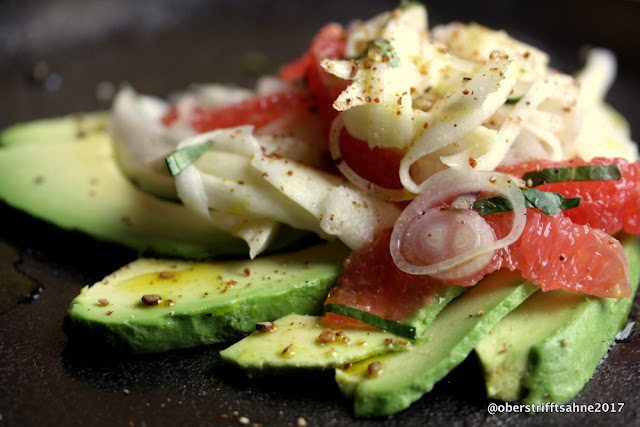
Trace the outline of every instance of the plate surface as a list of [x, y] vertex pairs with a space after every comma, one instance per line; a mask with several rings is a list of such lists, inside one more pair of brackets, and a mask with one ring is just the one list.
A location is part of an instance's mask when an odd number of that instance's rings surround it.
[[[237, 425], [245, 419], [260, 425], [295, 425], [301, 417], [310, 425], [471, 425], [489, 423], [528, 425], [574, 425], [582, 421], [595, 425], [637, 422], [640, 399], [640, 339], [634, 332], [629, 340], [616, 344], [591, 381], [577, 397], [575, 403], [626, 403], [620, 413], [537, 414], [489, 414], [481, 376], [471, 357], [411, 408], [388, 419], [354, 420], [348, 402], [342, 398], [329, 372], [250, 380], [222, 363], [217, 354], [224, 344], [143, 357], [123, 357], [68, 341], [60, 327], [69, 303], [84, 285], [95, 282], [135, 257], [131, 252], [75, 234], [62, 231], [1, 205], [0, 268], [0, 426], [73, 425]], [[0, 1], [0, 128], [16, 122], [76, 112], [109, 108], [108, 95], [123, 82], [131, 83], [138, 91], [165, 97], [193, 82], [222, 82], [251, 87], [257, 74], [271, 71], [302, 53], [316, 30], [329, 20], [344, 23], [396, 7], [397, 1], [181, 1], [33, 1]], [[472, 20], [496, 28], [500, 28], [551, 53], [554, 66], [568, 73], [580, 68], [580, 48], [585, 45], [602, 45], [614, 49], [620, 60], [619, 77], [608, 100], [628, 118], [636, 141], [640, 135], [640, 84], [638, 80], [640, 41], [640, 3], [631, 1], [488, 1], [429, 1], [430, 23]], [[640, 309], [636, 300], [634, 314]]]

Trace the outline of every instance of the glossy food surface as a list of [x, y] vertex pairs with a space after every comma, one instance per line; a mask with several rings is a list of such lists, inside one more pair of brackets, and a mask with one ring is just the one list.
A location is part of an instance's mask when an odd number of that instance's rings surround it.
[[[589, 423], [594, 426], [637, 422], [640, 380], [640, 338], [633, 332], [628, 340], [617, 344], [575, 401], [581, 404], [625, 402], [620, 413], [528, 414], [488, 414], [481, 370], [471, 357], [422, 399], [392, 418], [354, 420], [349, 403], [341, 397], [331, 372], [249, 380], [220, 360], [218, 353], [226, 344], [140, 357], [118, 357], [67, 341], [61, 327], [67, 307], [83, 286], [98, 281], [134, 258], [131, 252], [47, 225], [3, 205], [0, 214], [3, 224], [0, 241], [0, 425], [50, 425], [53, 419], [60, 425], [239, 425], [242, 421], [267, 426], [296, 425], [302, 417], [308, 425], [424, 425], [501, 423], [524, 425]], [[218, 82], [252, 86], [256, 76], [298, 57], [306, 49], [313, 34], [331, 19], [343, 23], [395, 7], [398, 1], [216, 1], [188, 0], [177, 5], [169, 1], [46, 1], [0, 2], [0, 128], [22, 121], [108, 108], [110, 95], [122, 82], [129, 82], [141, 92], [165, 97], [193, 82]], [[431, 24], [455, 20], [474, 21], [505, 30], [551, 53], [554, 65], [568, 72], [580, 68], [580, 47], [591, 43], [614, 48], [620, 59], [618, 79], [609, 99], [629, 120], [635, 140], [640, 138], [638, 62], [640, 3], [632, 1], [505, 1], [428, 1]], [[636, 300], [634, 314], [640, 309]]]

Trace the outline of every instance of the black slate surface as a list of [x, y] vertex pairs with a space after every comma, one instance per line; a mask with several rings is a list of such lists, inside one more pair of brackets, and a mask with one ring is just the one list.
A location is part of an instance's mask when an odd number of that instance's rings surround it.
[[[294, 425], [303, 417], [309, 426], [412, 425], [637, 425], [640, 421], [640, 339], [635, 331], [627, 341], [616, 344], [591, 381], [577, 397], [575, 403], [625, 403], [621, 412], [588, 414], [502, 414], [490, 417], [479, 371], [472, 356], [411, 408], [388, 419], [356, 420], [334, 384], [330, 372], [249, 380], [221, 362], [217, 354], [224, 344], [140, 357], [122, 357], [69, 340], [60, 329], [66, 308], [83, 285], [93, 283], [135, 257], [133, 253], [74, 233], [64, 232], [2, 205], [0, 235], [0, 426], [90, 425], [99, 426], [241, 425], [244, 420], [264, 426]], [[181, 1], [22, 1], [0, 0], [0, 128], [19, 121], [106, 108], [110, 104], [97, 93], [128, 81], [141, 92], [165, 97], [193, 82], [215, 81], [251, 86], [258, 72], [270, 71], [303, 52], [316, 29], [329, 20], [345, 23], [396, 6], [396, 1]], [[636, 141], [640, 136], [639, 83], [640, 3], [632, 1], [488, 1], [428, 1], [431, 23], [472, 20], [503, 29], [552, 53], [554, 65], [569, 73], [580, 66], [579, 48], [584, 45], [605, 45], [615, 50], [620, 59], [620, 74], [609, 101], [629, 118]], [[635, 301], [634, 314], [639, 313], [640, 301]]]

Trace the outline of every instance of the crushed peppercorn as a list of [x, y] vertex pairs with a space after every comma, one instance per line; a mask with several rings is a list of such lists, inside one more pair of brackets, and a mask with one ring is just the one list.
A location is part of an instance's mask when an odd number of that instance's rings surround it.
[[336, 336], [331, 330], [327, 329], [320, 333], [318, 337], [318, 341], [321, 343], [327, 343], [332, 342], [336, 340]]
[[276, 325], [272, 322], [260, 322], [256, 323], [256, 331], [261, 332], [270, 332], [276, 330]]
[[154, 294], [146, 294], [142, 296], [141, 301], [143, 304], [151, 306], [157, 305], [161, 303], [162, 299], [160, 295]]
[[368, 376], [371, 377], [376, 377], [380, 375], [383, 371], [382, 367], [382, 363], [380, 361], [376, 361], [371, 363], [370, 363], [367, 368]]

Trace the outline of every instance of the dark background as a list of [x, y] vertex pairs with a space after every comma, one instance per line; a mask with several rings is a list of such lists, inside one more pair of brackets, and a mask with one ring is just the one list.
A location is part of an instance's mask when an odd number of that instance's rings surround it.
[[[409, 409], [390, 418], [361, 421], [352, 419], [349, 404], [340, 395], [329, 372], [250, 381], [220, 362], [217, 353], [224, 345], [139, 357], [121, 357], [68, 340], [60, 329], [67, 306], [83, 285], [95, 282], [133, 258], [136, 254], [71, 233], [66, 233], [0, 205], [0, 426], [71, 425], [238, 425], [241, 416], [261, 425], [295, 425], [298, 417], [304, 417], [309, 425], [476, 425], [501, 423], [511, 425], [638, 423], [640, 340], [634, 332], [628, 342], [618, 344], [577, 399], [577, 403], [626, 402], [620, 414], [487, 415], [482, 379], [472, 357]], [[90, 1], [0, 0], [0, 129], [20, 121], [109, 108], [109, 91], [126, 81], [141, 92], [165, 97], [193, 82], [220, 82], [252, 87], [258, 73], [275, 71], [280, 64], [300, 56], [317, 30], [329, 20], [344, 23], [396, 7], [397, 1], [268, 1], [140, 0]], [[635, 140], [639, 139], [640, 2], [626, 0], [598, 1], [507, 1], [428, 1], [431, 25], [456, 20], [478, 22], [507, 32], [552, 53], [552, 65], [570, 73], [581, 66], [580, 49], [589, 44], [609, 47], [619, 55], [620, 67], [618, 80], [608, 100], [629, 119]]]

